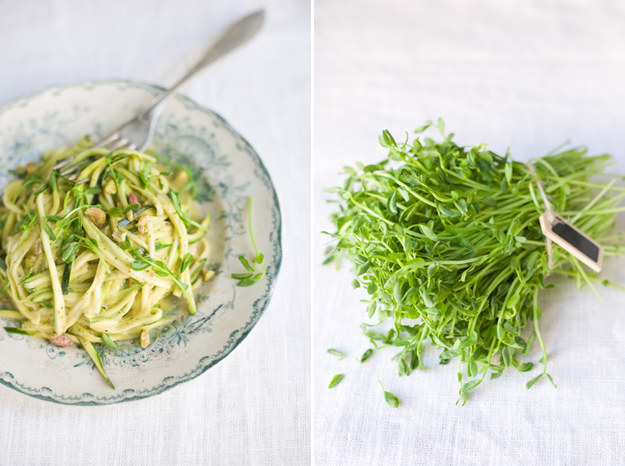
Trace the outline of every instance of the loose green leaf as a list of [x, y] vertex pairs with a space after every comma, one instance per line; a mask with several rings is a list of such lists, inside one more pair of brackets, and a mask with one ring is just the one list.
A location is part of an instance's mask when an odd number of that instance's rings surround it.
[[532, 379], [526, 383], [526, 388], [529, 389], [545, 374], [542, 373]]
[[247, 270], [251, 272], [254, 272], [254, 267], [252, 267], [246, 258], [242, 255], [238, 256], [238, 259], [241, 263], [246, 269]]
[[363, 353], [359, 360], [362, 363], [368, 359], [373, 353], [373, 349], [369, 348]]
[[340, 360], [344, 359], [345, 355], [345, 354], [333, 348], [330, 348], [326, 351], [330, 354], [335, 356]]
[[392, 393], [387, 391], [384, 391], [384, 396], [386, 403], [390, 406], [394, 408], [398, 408], [400, 402], [398, 397]]
[[344, 378], [344, 374], [340, 373], [342, 374], [338, 374], [333, 377], [328, 387], [328, 388], [332, 388], [336, 386]]

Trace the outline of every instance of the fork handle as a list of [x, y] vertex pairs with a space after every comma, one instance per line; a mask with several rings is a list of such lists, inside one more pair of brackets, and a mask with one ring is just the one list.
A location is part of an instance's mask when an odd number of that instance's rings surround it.
[[148, 109], [144, 112], [142, 116], [153, 116], [153, 114], [159, 112], [164, 104], [166, 99], [176, 92], [179, 88], [196, 74], [207, 66], [250, 40], [260, 29], [264, 21], [265, 11], [261, 9], [251, 14], [244, 17], [233, 24], [221, 34], [195, 66], [194, 66], [172, 86], [161, 94]]

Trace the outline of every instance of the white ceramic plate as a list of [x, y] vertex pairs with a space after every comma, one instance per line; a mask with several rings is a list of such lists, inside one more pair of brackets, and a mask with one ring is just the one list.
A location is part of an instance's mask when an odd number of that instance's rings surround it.
[[[201, 374], [228, 355], [246, 336], [261, 316], [269, 301], [281, 262], [281, 217], [276, 193], [264, 165], [252, 147], [222, 117], [179, 95], [170, 101], [159, 120], [152, 148], [169, 158], [193, 167], [199, 183], [202, 208], [211, 212], [212, 265], [219, 273], [198, 291], [198, 313], [192, 317], [181, 307], [174, 323], [163, 330], [148, 348], [142, 349], [134, 343], [123, 344], [115, 350], [100, 346], [105, 367], [116, 388], [112, 389], [104, 382], [83, 350], [76, 347], [60, 348], [36, 338], [6, 333], [0, 326], [0, 383], [36, 398], [73, 405], [101, 405], [138, 399], [155, 395]], [[108, 81], [52, 88], [39, 94], [19, 100], [0, 108], [0, 190], [9, 180], [8, 170], [26, 162], [38, 160], [44, 151], [73, 143], [87, 133], [96, 139], [140, 111], [160, 91], [157, 86], [121, 81]], [[247, 200], [250, 195], [253, 199], [253, 231], [260, 251], [264, 253], [267, 272], [260, 282], [250, 287], [237, 287], [230, 273], [243, 271], [237, 256], [252, 253], [247, 228]], [[0, 319], [3, 326], [16, 323]]]

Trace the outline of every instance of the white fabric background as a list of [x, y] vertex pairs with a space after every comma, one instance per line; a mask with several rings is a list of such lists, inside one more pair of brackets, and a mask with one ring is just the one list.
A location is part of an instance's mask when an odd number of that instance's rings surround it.
[[[443, 117], [460, 144], [488, 143], [493, 150], [503, 152], [510, 146], [514, 158], [525, 159], [543, 154], [566, 140], [588, 146], [593, 153], [610, 152], [618, 159], [613, 171], [625, 174], [625, 9], [620, 1], [429, 1], [317, 0], [315, 7], [315, 231], [329, 229], [327, 195], [321, 189], [341, 182], [340, 168], [357, 160], [371, 163], [385, 157], [376, 139], [383, 129], [388, 128], [398, 139], [431, 118]], [[362, 366], [356, 360], [369, 345], [359, 333], [359, 323], [366, 317], [359, 293], [351, 289], [349, 266], [337, 272], [333, 267], [316, 268], [314, 288], [314, 454], [318, 465], [490, 464], [495, 465], [585, 465], [625, 464], [625, 293], [599, 288], [606, 304], [601, 304], [588, 288], [580, 291], [565, 281], [542, 294], [542, 331], [549, 353], [550, 370], [559, 387], [556, 391], [545, 379], [528, 391], [523, 385], [538, 371], [522, 374], [512, 370], [478, 388], [464, 407], [455, 406], [458, 391], [454, 364], [439, 366], [434, 355], [426, 371], [399, 378], [391, 350], [378, 352]], [[625, 285], [625, 258], [607, 259], [604, 275]], [[386, 405], [377, 379], [401, 398], [402, 406], [397, 411]], [[327, 237], [316, 233], [314, 263], [319, 266]], [[325, 352], [328, 347], [338, 348], [350, 356], [341, 362]], [[331, 391], [326, 388], [333, 374], [345, 372], [345, 379]], [[534, 362], [541, 356], [534, 350]]]
[[188, 68], [220, 30], [233, 20], [263, 5], [267, 11], [267, 23], [261, 35], [246, 47], [219, 62], [185, 87], [183, 93], [223, 115], [258, 150], [277, 188], [283, 215], [284, 262], [272, 301], [257, 326], [237, 349], [217, 366], [195, 380], [150, 399], [107, 407], [69, 407], [36, 400], [0, 386], [0, 465], [118, 465], [161, 464], [293, 465], [310, 463], [309, 294], [310, 272], [305, 259], [310, 243], [309, 197], [310, 111], [310, 4], [307, 0], [167, 1], [0, 1], [0, 104], [56, 85], [117, 77], [169, 85]]

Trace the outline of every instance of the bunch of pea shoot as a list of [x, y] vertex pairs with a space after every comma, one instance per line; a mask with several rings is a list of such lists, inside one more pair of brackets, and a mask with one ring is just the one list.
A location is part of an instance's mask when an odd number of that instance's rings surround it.
[[[354, 266], [353, 288], [364, 288], [368, 294], [367, 311], [371, 323], [363, 324], [364, 334], [375, 348], [393, 347], [400, 377], [423, 367], [422, 357], [427, 346], [437, 350], [440, 363], [458, 362], [459, 400], [464, 404], [468, 392], [480, 385], [486, 377], [497, 378], [510, 366], [523, 373], [534, 369], [534, 363], [524, 360], [536, 340], [540, 344], [542, 370], [525, 385], [529, 388], [544, 377], [556, 386], [547, 369], [547, 354], [539, 328], [541, 311], [537, 301], [540, 290], [554, 286], [545, 282], [548, 275], [563, 275], [573, 279], [579, 287], [587, 285], [596, 291], [597, 275], [560, 247], [554, 245], [550, 269], [545, 240], [538, 219], [546, 209], [535, 182], [540, 180], [555, 211], [604, 246], [604, 256], [622, 254], [621, 236], [609, 234], [614, 229], [625, 189], [615, 185], [616, 180], [596, 181], [610, 162], [610, 155], [588, 156], [586, 148], [574, 147], [530, 161], [533, 167], [496, 154], [483, 145], [463, 147], [452, 141], [453, 134], [445, 134], [443, 121], [435, 125], [430, 122], [416, 131], [416, 140], [398, 143], [387, 130], [380, 137], [380, 142], [389, 152], [387, 158], [376, 164], [345, 167], [346, 177], [343, 186], [327, 190], [338, 195], [337, 208], [330, 218], [336, 229], [330, 234], [333, 240], [326, 252], [326, 263], [348, 259]], [[434, 126], [438, 126], [441, 136], [438, 140], [420, 134]], [[375, 329], [389, 323], [392, 328], [385, 333]]]

